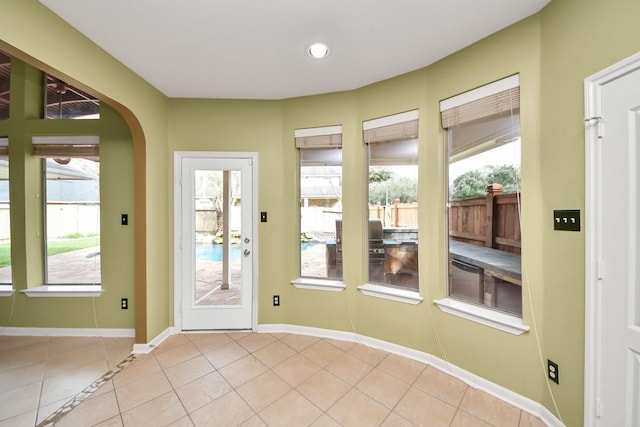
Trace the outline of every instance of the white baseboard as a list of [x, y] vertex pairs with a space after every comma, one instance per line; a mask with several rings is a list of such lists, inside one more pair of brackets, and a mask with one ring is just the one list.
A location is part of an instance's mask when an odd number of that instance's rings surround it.
[[60, 336], [83, 337], [135, 337], [135, 329], [119, 329], [97, 328], [48, 328], [14, 327], [0, 327], [0, 335], [11, 336]]
[[133, 354], [147, 354], [151, 352], [155, 347], [159, 345], [165, 340], [172, 335], [179, 333], [180, 332], [173, 327], [169, 327], [162, 332], [148, 343], [144, 344], [134, 344], [133, 349]]
[[431, 354], [384, 341], [350, 332], [346, 332], [286, 324], [267, 324], [258, 326], [257, 333], [291, 333], [354, 342], [418, 361], [432, 366], [465, 382], [470, 386], [488, 393], [514, 406], [539, 418], [549, 427], [565, 427], [563, 423], [545, 407], [539, 403], [485, 379], [450, 363]]
[[[263, 324], [257, 326], [256, 333], [287, 333], [298, 334], [358, 343], [421, 362], [432, 366], [465, 382], [470, 386], [492, 395], [514, 406], [539, 418], [549, 427], [566, 427], [563, 423], [545, 407], [541, 404], [528, 398], [485, 379], [435, 356], [421, 351], [355, 333], [295, 325], [283, 324]], [[171, 326], [147, 344], [135, 344], [133, 354], [139, 354], [148, 353], [170, 336], [181, 331]]]

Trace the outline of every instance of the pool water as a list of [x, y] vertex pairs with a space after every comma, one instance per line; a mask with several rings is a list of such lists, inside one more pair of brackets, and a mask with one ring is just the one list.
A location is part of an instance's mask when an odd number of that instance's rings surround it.
[[[208, 244], [196, 244], [195, 251], [196, 261], [222, 261], [223, 257], [223, 244]], [[231, 261], [236, 261], [240, 260], [241, 250], [241, 245], [237, 244], [230, 244], [230, 255]]]

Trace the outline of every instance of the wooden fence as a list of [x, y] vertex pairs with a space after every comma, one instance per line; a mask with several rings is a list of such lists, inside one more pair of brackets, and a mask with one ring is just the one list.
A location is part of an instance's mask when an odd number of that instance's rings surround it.
[[449, 235], [451, 239], [519, 254], [521, 250], [521, 234], [518, 204], [521, 193], [502, 195], [502, 184], [493, 184], [488, 187], [488, 193], [486, 197], [470, 198], [450, 201], [449, 214]]
[[418, 203], [400, 203], [399, 199], [396, 199], [393, 205], [388, 205], [386, 206], [379, 203], [369, 207], [369, 218], [377, 218], [381, 220], [384, 228], [401, 228], [405, 227], [414, 228], [418, 228]]

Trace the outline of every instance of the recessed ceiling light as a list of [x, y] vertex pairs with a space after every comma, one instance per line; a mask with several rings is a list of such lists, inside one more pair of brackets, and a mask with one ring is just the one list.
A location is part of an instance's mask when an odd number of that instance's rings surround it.
[[328, 55], [329, 51], [328, 47], [325, 44], [321, 43], [314, 43], [309, 47], [308, 52], [311, 57], [318, 59], [326, 57]]

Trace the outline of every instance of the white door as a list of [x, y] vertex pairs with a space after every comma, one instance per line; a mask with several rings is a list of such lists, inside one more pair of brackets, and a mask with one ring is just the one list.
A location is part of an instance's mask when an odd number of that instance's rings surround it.
[[200, 153], [176, 153], [176, 256], [176, 297], [180, 300], [177, 304], [176, 323], [183, 330], [218, 330], [251, 329], [253, 324], [254, 240], [253, 206], [254, 202], [254, 170], [255, 158], [244, 154]]
[[640, 234], [638, 229], [640, 205], [640, 146], [640, 61], [634, 67], [627, 67], [614, 75], [602, 76], [595, 92], [601, 110], [592, 117], [587, 117], [590, 138], [588, 149], [587, 179], [593, 183], [587, 190], [592, 201], [587, 208], [587, 216], [592, 215], [588, 232], [592, 233], [588, 240], [588, 265], [593, 267], [592, 273], [588, 273], [588, 289], [587, 322], [592, 322], [593, 328], [588, 325], [587, 352], [592, 343], [593, 354], [587, 355], [587, 368], [594, 372], [586, 372], [586, 397], [593, 401], [585, 401], [585, 424], [597, 426], [619, 426], [640, 427], [640, 265], [639, 252]]

